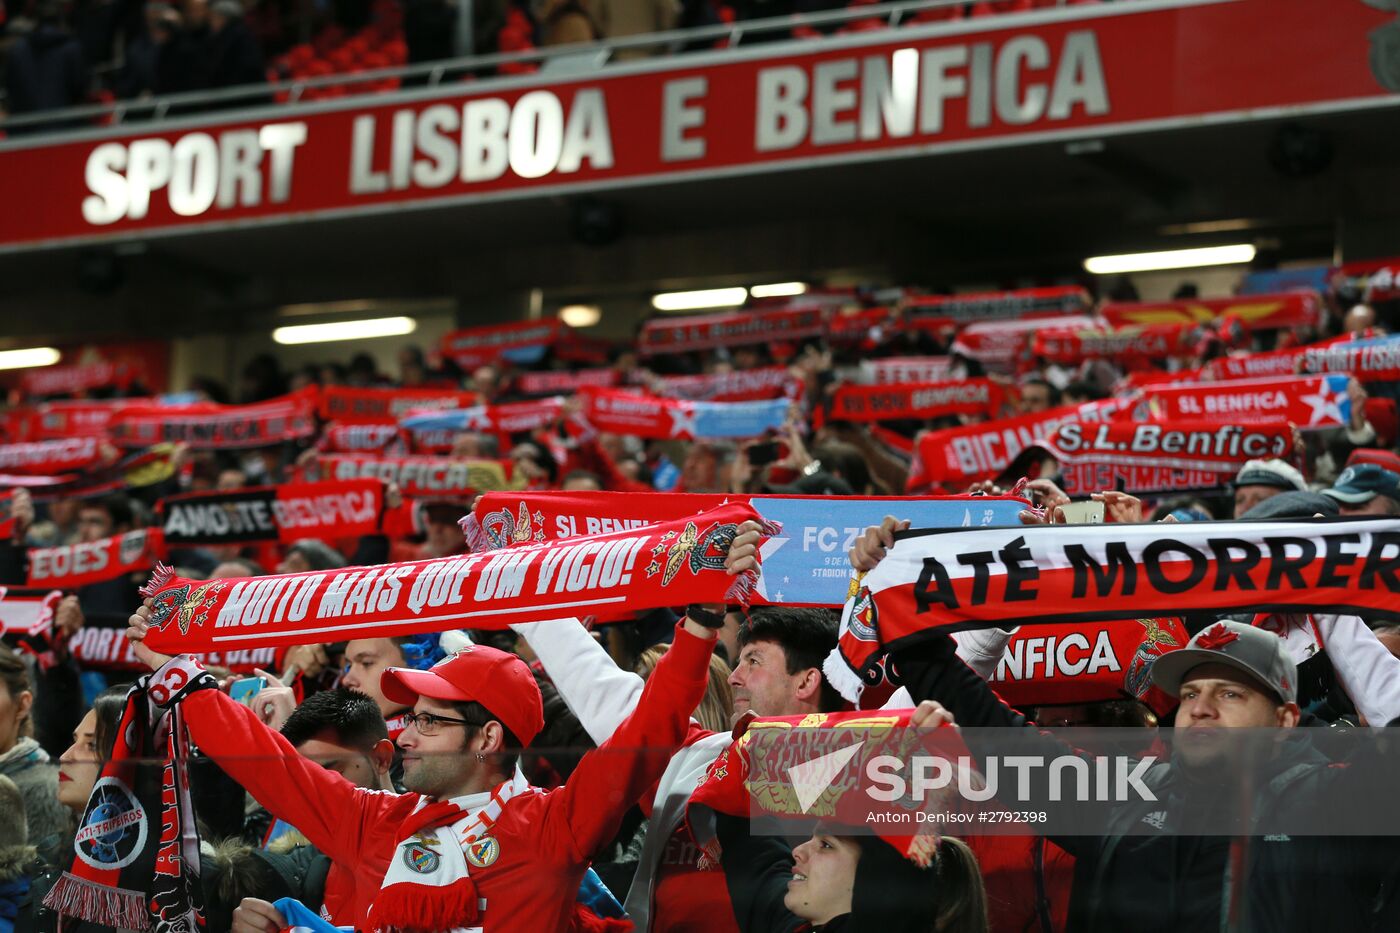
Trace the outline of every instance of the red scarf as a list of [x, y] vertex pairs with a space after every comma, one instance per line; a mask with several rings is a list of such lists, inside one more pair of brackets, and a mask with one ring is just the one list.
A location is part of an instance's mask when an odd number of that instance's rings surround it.
[[989, 418], [999, 413], [1006, 396], [1000, 385], [986, 378], [930, 383], [909, 383], [882, 386], [840, 385], [832, 399], [830, 416], [832, 420], [868, 422], [904, 419], [923, 419], [957, 415], [970, 415]]
[[1182, 323], [1196, 325], [1229, 318], [1239, 321], [1251, 330], [1317, 326], [1319, 322], [1323, 304], [1315, 291], [1297, 291], [1278, 294], [1242, 296], [1212, 299], [1193, 298], [1167, 302], [1129, 303], [1109, 303], [1100, 308], [1100, 314], [1113, 325]]
[[1052, 432], [1061, 424], [1076, 419], [1080, 413], [1076, 406], [1065, 406], [1040, 413], [923, 433], [916, 438], [916, 458], [907, 482], [908, 492], [920, 491], [932, 485], [964, 486], [972, 481], [993, 477], [1007, 467], [1021, 452]]
[[722, 564], [738, 524], [760, 517], [750, 506], [736, 502], [687, 519], [662, 523], [634, 532], [619, 532], [563, 542], [547, 542], [483, 554], [326, 571], [204, 582], [184, 580], [165, 567], [159, 568], [144, 592], [156, 600], [148, 646], [159, 652], [176, 653], [405, 635], [460, 627], [504, 630], [510, 623], [552, 619], [626, 606], [631, 610], [720, 602], [748, 602], [758, 575], [754, 571], [730, 577]]
[[1152, 664], [1163, 654], [1185, 646], [1190, 637], [1176, 617], [1079, 623], [1064, 623], [1022, 627], [1013, 635], [989, 683], [1008, 704], [1019, 708], [1093, 703], [1132, 698], [1140, 700], [1162, 716], [1178, 702], [1153, 685], [1150, 674]]
[[144, 447], [164, 441], [185, 443], [197, 450], [216, 450], [267, 446], [314, 435], [316, 428], [313, 393], [298, 392], [275, 399], [248, 405], [221, 405], [210, 402], [185, 405], [127, 404], [116, 413], [109, 426], [109, 433], [114, 443], [124, 447]]
[[0, 473], [49, 476], [86, 469], [96, 464], [102, 456], [102, 444], [96, 436], [86, 436], [63, 439], [0, 445]]
[[166, 544], [223, 544], [268, 541], [292, 542], [307, 537], [332, 540], [378, 533], [384, 505], [384, 484], [377, 479], [288, 484], [186, 494], [169, 497], [159, 503], [158, 509]]
[[620, 373], [611, 367], [569, 371], [527, 372], [516, 375], [514, 384], [516, 391], [525, 395], [553, 395], [563, 393], [573, 393], [584, 387], [610, 388], [616, 386], [620, 381]]
[[400, 432], [396, 424], [348, 424], [336, 422], [324, 426], [317, 444], [317, 449], [332, 453], [385, 453], [400, 440]]
[[825, 330], [825, 313], [819, 308], [794, 308], [768, 311], [755, 311], [654, 319], [644, 324], [637, 346], [640, 355], [670, 354], [779, 341], [789, 342], [822, 335]]
[[1159, 324], [1104, 328], [1077, 329], [1061, 328], [1047, 328], [1036, 333], [1031, 352], [1051, 362], [1076, 364], [1087, 359], [1107, 358], [1135, 360], [1161, 360], [1174, 356], [1190, 353], [1193, 348], [1192, 335], [1195, 327], [1185, 324]]
[[912, 383], [935, 383], [948, 380], [951, 372], [952, 360], [951, 356], [933, 356], [929, 357], [898, 357], [875, 360], [862, 360], [860, 366], [861, 382], [877, 385]]
[[1341, 376], [1314, 376], [1280, 377], [1185, 385], [1152, 386], [1144, 389], [1138, 412], [1139, 421], [1150, 415], [1153, 420], [1174, 422], [1185, 420], [1215, 420], [1236, 423], [1285, 420], [1293, 422], [1303, 429], [1322, 429], [1346, 425], [1344, 410], [1347, 406], [1346, 379]]
[[344, 386], [326, 386], [319, 391], [319, 414], [322, 419], [343, 424], [366, 425], [376, 424], [393, 425], [408, 412], [415, 409], [455, 409], [472, 407], [481, 401], [476, 393], [447, 389], [383, 388], [356, 388]]
[[149, 571], [166, 554], [163, 534], [159, 528], [148, 528], [90, 542], [47, 548], [30, 548], [28, 554], [28, 587], [35, 588], [55, 587], [70, 590], [90, 584], [115, 579], [132, 573]]
[[[866, 828], [866, 816], [881, 806], [858, 788], [870, 786], [865, 767], [875, 756], [888, 755], [905, 762], [936, 734], [939, 749], [967, 751], [952, 729], [940, 729], [920, 734], [908, 726], [913, 709], [806, 714], [797, 716], [746, 718], [735, 729], [735, 742], [716, 758], [687, 804], [686, 820], [707, 861], [719, 862], [723, 855], [713, 829], [713, 812], [746, 818], [757, 812], [780, 819], [821, 819], [831, 824]], [[876, 834], [912, 862], [926, 868], [933, 862], [939, 840], [936, 834], [902, 835], [879, 829]], [[859, 753], [850, 757], [833, 773], [821, 773], [811, 791], [801, 785], [799, 766], [859, 743]]]
[[1002, 292], [966, 294], [947, 296], [925, 296], [907, 299], [901, 306], [910, 327], [928, 329], [993, 320], [1010, 320], [1088, 312], [1093, 302], [1086, 290], [1077, 286], [1061, 286]]
[[667, 397], [695, 401], [747, 401], [788, 397], [795, 398], [802, 394], [802, 386], [785, 367], [775, 366], [748, 370], [692, 376], [673, 376], [642, 378], [638, 380], [656, 394]]
[[27, 396], [38, 396], [79, 392], [83, 390], [112, 386], [124, 391], [136, 377], [136, 368], [125, 362], [100, 362], [66, 366], [51, 366], [26, 372], [22, 379], [22, 389]]
[[[67, 646], [74, 659], [82, 668], [111, 672], [143, 671], [144, 666], [134, 654], [132, 643], [125, 637], [125, 629], [85, 626], [73, 635]], [[255, 668], [269, 671], [277, 669], [278, 650], [270, 647], [241, 648], [225, 652], [210, 652], [197, 655], [198, 659], [207, 666], [223, 667], [240, 674], [251, 674]]]
[[506, 324], [471, 327], [446, 334], [442, 339], [441, 347], [443, 355], [452, 360], [461, 368], [467, 370], [505, 358], [533, 362], [543, 357], [545, 350], [559, 342], [564, 335], [571, 332], [556, 317], [540, 320], [524, 321]]
[[514, 468], [510, 461], [485, 460], [422, 456], [388, 457], [369, 455], [320, 455], [302, 473], [308, 481], [333, 480], [377, 479], [387, 483], [396, 483], [405, 497], [437, 498], [462, 498], [481, 492], [509, 488]]
[[1060, 463], [1065, 492], [1074, 495], [1119, 488], [1129, 492], [1159, 492], [1209, 489], [1228, 483], [1247, 460], [1287, 457], [1292, 452], [1292, 424], [1281, 421], [1239, 425], [1216, 422], [1186, 421], [1169, 424], [1118, 421], [1097, 423], [1066, 422], [1039, 444]]

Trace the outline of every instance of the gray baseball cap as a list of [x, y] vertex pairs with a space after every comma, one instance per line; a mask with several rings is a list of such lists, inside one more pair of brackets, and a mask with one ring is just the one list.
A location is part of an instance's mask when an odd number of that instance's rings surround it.
[[1152, 680], [1158, 687], [1172, 696], [1179, 696], [1181, 684], [1190, 670], [1200, 665], [1214, 663], [1227, 665], [1240, 670], [1271, 689], [1286, 703], [1295, 703], [1297, 698], [1296, 686], [1297, 676], [1296, 664], [1285, 650], [1283, 640], [1269, 631], [1239, 622], [1221, 620], [1194, 636], [1184, 648], [1164, 654], [1154, 662], [1151, 672]]

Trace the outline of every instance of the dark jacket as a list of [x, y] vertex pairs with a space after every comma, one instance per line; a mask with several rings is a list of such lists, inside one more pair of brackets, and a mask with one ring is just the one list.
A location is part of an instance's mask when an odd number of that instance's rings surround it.
[[[1175, 763], [1167, 760], [1148, 769], [1142, 779], [1159, 800], [1116, 804], [1099, 834], [1050, 837], [1077, 858], [1068, 925], [1069, 933], [1102, 933], [1131, 929], [1136, 933], [1195, 933], [1231, 929], [1240, 933], [1282, 933], [1328, 929], [1360, 931], [1400, 930], [1390, 889], [1397, 848], [1393, 839], [1243, 834], [1238, 837], [1205, 834], [1205, 829], [1226, 832], [1240, 819], [1218, 787], [1197, 784]], [[1047, 758], [1080, 752], [1033, 727], [1024, 716], [1004, 705], [986, 683], [956, 657], [953, 639], [941, 635], [896, 655], [895, 666], [915, 701], [934, 700], [947, 707], [961, 727], [1029, 728]], [[1261, 776], [1252, 813], [1275, 816], [1321, 798], [1346, 799], [1350, 769], [1336, 767], [1312, 746], [1305, 730], [1290, 739]], [[1243, 903], [1232, 903], [1232, 854], [1244, 861]], [[979, 757], [992, 751], [971, 737], [968, 748]], [[1232, 911], [1243, 919], [1237, 928], [1226, 925]]]
[[84, 100], [87, 90], [87, 76], [80, 44], [76, 38], [56, 24], [42, 23], [30, 34], [17, 41], [10, 49], [6, 71], [7, 107], [13, 115], [75, 106]]

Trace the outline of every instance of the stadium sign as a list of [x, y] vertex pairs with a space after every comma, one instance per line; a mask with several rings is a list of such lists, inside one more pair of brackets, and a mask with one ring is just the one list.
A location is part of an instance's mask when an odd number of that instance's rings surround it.
[[590, 75], [549, 79], [535, 75], [458, 86], [249, 112], [238, 119], [195, 116], [136, 134], [107, 131], [0, 141], [0, 250], [146, 234], [354, 214], [780, 169], [791, 166], [897, 157], [1199, 124], [1201, 119], [1240, 120], [1396, 103], [1368, 70], [1368, 34], [1388, 17], [1358, 2], [1335, 2], [1328, 11], [1329, 54], [1317, 55], [1316, 7], [1310, 0], [1142, 0], [1133, 4], [1090, 5], [867, 33], [798, 45], [789, 43], [624, 64]]

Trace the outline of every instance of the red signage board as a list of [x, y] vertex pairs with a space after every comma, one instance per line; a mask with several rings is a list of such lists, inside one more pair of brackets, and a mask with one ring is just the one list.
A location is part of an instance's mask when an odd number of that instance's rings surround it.
[[807, 45], [783, 44], [620, 65], [599, 74], [552, 79], [538, 75], [465, 85], [436, 97], [359, 98], [272, 110], [234, 120], [195, 118], [131, 132], [97, 131], [63, 142], [21, 138], [0, 143], [0, 249], [300, 218], [325, 217], [566, 190], [769, 170], [833, 160], [870, 159], [1186, 125], [1213, 121], [1396, 103], [1369, 72], [1367, 33], [1394, 17], [1355, 0], [1333, 0], [1322, 13], [1316, 0], [1142, 0], [868, 33]]

